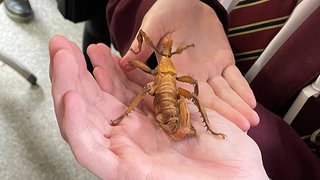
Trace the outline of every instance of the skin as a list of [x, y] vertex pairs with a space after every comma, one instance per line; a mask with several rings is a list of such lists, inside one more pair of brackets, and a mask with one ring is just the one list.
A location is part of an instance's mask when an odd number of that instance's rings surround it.
[[[140, 28], [144, 31], [157, 46], [164, 34], [171, 31], [171, 37], [174, 41], [173, 50], [178, 46], [195, 43], [195, 48], [190, 48], [181, 54], [171, 57], [177, 70], [179, 75], [189, 75], [198, 81], [200, 86], [200, 98], [206, 107], [213, 109], [240, 127], [243, 131], [247, 131], [250, 127], [259, 124], [259, 118], [254, 109], [256, 105], [256, 101], [249, 85], [235, 65], [234, 57], [223, 28], [220, 22], [212, 8], [197, 0], [157, 0], [144, 17]], [[154, 50], [143, 43], [141, 54], [135, 54], [129, 51], [125, 54], [121, 62], [122, 67], [129, 70], [128, 62], [135, 59], [145, 62]], [[146, 83], [146, 78], [141, 78], [141, 76], [137, 76], [130, 79], [141, 85]], [[131, 49], [138, 50], [138, 41], [132, 41]]]
[[[103, 44], [91, 45], [87, 50], [94, 67], [94, 77], [87, 71], [84, 58], [80, 50], [75, 44], [64, 37], [58, 36], [53, 37], [49, 44], [50, 60], [50, 79], [52, 83], [52, 93], [56, 116], [62, 136], [70, 146], [73, 153], [78, 162], [99, 177], [105, 179], [214, 179], [268, 179], [263, 166], [259, 149], [254, 141], [244, 132], [260, 121], [253, 109], [256, 104], [252, 91], [234, 64], [233, 56], [222, 27], [214, 12], [207, 5], [195, 0], [158, 0], [144, 17], [141, 27], [156, 45], [167, 31], [173, 31], [171, 36], [174, 41], [174, 48], [181, 45], [194, 43], [195, 47], [172, 58], [179, 75], [189, 75], [198, 80], [200, 88], [200, 98], [205, 105], [211, 128], [218, 132], [222, 132], [228, 136], [224, 140], [207, 132], [201, 121], [199, 113], [195, 107], [190, 104], [191, 121], [196, 130], [197, 136], [179, 141], [173, 141], [159, 128], [155, 121], [151, 96], [146, 96], [141, 104], [133, 111], [117, 126], [110, 126], [110, 121], [122, 114], [130, 102], [152, 78], [139, 70], [128, 69], [127, 63], [135, 58], [145, 62], [152, 52], [151, 48], [143, 45], [141, 53], [135, 55], [130, 51], [121, 59], [111, 53], [109, 48]], [[133, 41], [131, 48], [137, 49], [137, 42]]]
[[[173, 50], [182, 45], [193, 44], [196, 46], [189, 49], [178, 55], [172, 56], [172, 60], [178, 72], [178, 76], [185, 75], [189, 75], [198, 81], [200, 90], [199, 97], [205, 106], [214, 110], [234, 123], [244, 131], [247, 131], [250, 127], [259, 124], [259, 118], [254, 109], [256, 105], [256, 101], [250, 87], [236, 66], [233, 54], [222, 26], [220, 22], [212, 8], [197, 0], [157, 0], [144, 17], [140, 28], [147, 34], [155, 45], [159, 43], [162, 37], [168, 32], [172, 32], [171, 37], [174, 41]], [[132, 51], [128, 51], [123, 57], [120, 63], [123, 69], [131, 70], [127, 62], [137, 59], [145, 62], [153, 51], [149, 46], [143, 44], [141, 53], [135, 55]], [[129, 78], [134, 82], [141, 85], [145, 85], [148, 82], [152, 81], [152, 77], [145, 75], [138, 75]], [[132, 41], [131, 49], [138, 50], [138, 41]]]
[[56, 116], [62, 136], [69, 145], [75, 157], [80, 164], [102, 179], [187, 179], [268, 179], [262, 164], [261, 154], [258, 147], [254, 141], [244, 132], [230, 121], [212, 110], [207, 109], [209, 120], [213, 129], [220, 132], [224, 132], [228, 137], [224, 140], [205, 131], [197, 110], [194, 106], [190, 105], [191, 119], [197, 131], [197, 136], [174, 142], [157, 126], [152, 110], [152, 101], [146, 98], [142, 105], [137, 108], [117, 126], [110, 126], [110, 120], [120, 115], [132, 99], [144, 88], [127, 77], [136, 75], [137, 71], [124, 72], [120, 66], [120, 58], [112, 55], [109, 48], [103, 44], [91, 45], [87, 50], [95, 68], [94, 72], [95, 78], [86, 70], [85, 60], [79, 48], [72, 42], [61, 36], [54, 36], [49, 44], [50, 60], [50, 79], [52, 83], [52, 94]]

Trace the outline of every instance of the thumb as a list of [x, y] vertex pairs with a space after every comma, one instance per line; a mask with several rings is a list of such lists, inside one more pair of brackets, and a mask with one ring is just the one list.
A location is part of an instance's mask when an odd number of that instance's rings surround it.
[[[132, 70], [133, 67], [129, 67], [128, 63], [133, 60], [138, 60], [143, 62], [146, 63], [146, 62], [153, 52], [154, 50], [149, 44], [153, 44], [156, 48], [158, 44], [161, 37], [161, 35], [159, 31], [155, 31], [150, 28], [141, 28], [141, 30], [136, 34], [136, 38], [135, 39], [132, 43], [129, 49], [120, 62], [120, 65], [126, 70]], [[148, 44], [145, 42], [148, 41]], [[140, 31], [142, 30], [143, 32]], [[139, 52], [137, 53], [134, 52]]]

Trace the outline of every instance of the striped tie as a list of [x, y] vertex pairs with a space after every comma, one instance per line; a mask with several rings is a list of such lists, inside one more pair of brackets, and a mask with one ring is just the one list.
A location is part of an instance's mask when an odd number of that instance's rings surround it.
[[229, 30], [228, 37], [233, 51], [235, 55], [236, 63], [241, 72], [245, 74], [257, 59], [272, 39], [278, 32], [285, 23], [289, 16], [293, 10], [297, 3], [297, 0], [242, 0], [231, 12], [229, 16]]

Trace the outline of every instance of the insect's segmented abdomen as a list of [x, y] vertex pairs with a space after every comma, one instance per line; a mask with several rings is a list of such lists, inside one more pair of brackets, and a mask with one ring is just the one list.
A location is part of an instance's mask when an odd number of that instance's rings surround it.
[[178, 108], [177, 97], [176, 80], [174, 76], [170, 75], [165, 75], [161, 77], [156, 90], [155, 91], [154, 107], [156, 119], [159, 123], [161, 125], [167, 126], [167, 130], [175, 132], [178, 127], [179, 112]]

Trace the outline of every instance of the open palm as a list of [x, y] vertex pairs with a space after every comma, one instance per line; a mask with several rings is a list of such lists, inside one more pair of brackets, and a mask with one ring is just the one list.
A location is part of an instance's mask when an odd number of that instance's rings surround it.
[[[128, 75], [123, 72], [119, 65], [119, 59], [111, 54], [109, 48], [102, 44], [92, 45], [88, 48], [88, 53], [95, 67], [94, 73], [95, 79], [86, 69], [85, 61], [79, 48], [72, 42], [61, 36], [55, 36], [50, 43], [50, 77], [52, 84], [52, 93], [54, 101], [54, 106], [61, 134], [69, 144], [77, 160], [85, 167], [103, 179], [221, 179], [233, 179], [237, 178], [250, 179], [258, 179], [267, 178], [263, 167], [259, 149], [252, 139], [236, 126], [213, 111], [206, 110], [213, 129], [226, 134], [227, 138], [223, 140], [206, 132], [196, 108], [191, 105], [191, 118], [197, 131], [197, 136], [179, 141], [173, 141], [156, 125], [152, 111], [151, 98], [149, 97], [117, 126], [113, 127], [109, 125], [111, 119], [118, 117], [126, 107], [125, 106], [143, 88], [128, 79]], [[129, 75], [140, 74], [136, 70]]]
[[[252, 126], [258, 124], [259, 118], [253, 109], [257, 105], [254, 96], [248, 84], [236, 66], [232, 51], [229, 44], [224, 30], [215, 12], [208, 6], [200, 1], [188, 0], [157, 0], [144, 17], [140, 28], [148, 35], [155, 45], [159, 45], [162, 37], [168, 32], [172, 32], [171, 37], [174, 42], [173, 46], [174, 50], [178, 46], [190, 44], [194, 44], [195, 48], [190, 48], [181, 54], [172, 56], [172, 61], [177, 69], [178, 75], [189, 75], [199, 81], [200, 91], [199, 97], [206, 107], [213, 109], [234, 123], [244, 131], [247, 131]], [[143, 43], [141, 53], [136, 55], [130, 51], [125, 54], [121, 63], [124, 68], [128, 62], [137, 59], [145, 62], [154, 51]], [[136, 40], [132, 42], [131, 48], [137, 51], [138, 43]], [[136, 82], [142, 79], [137, 78]]]

